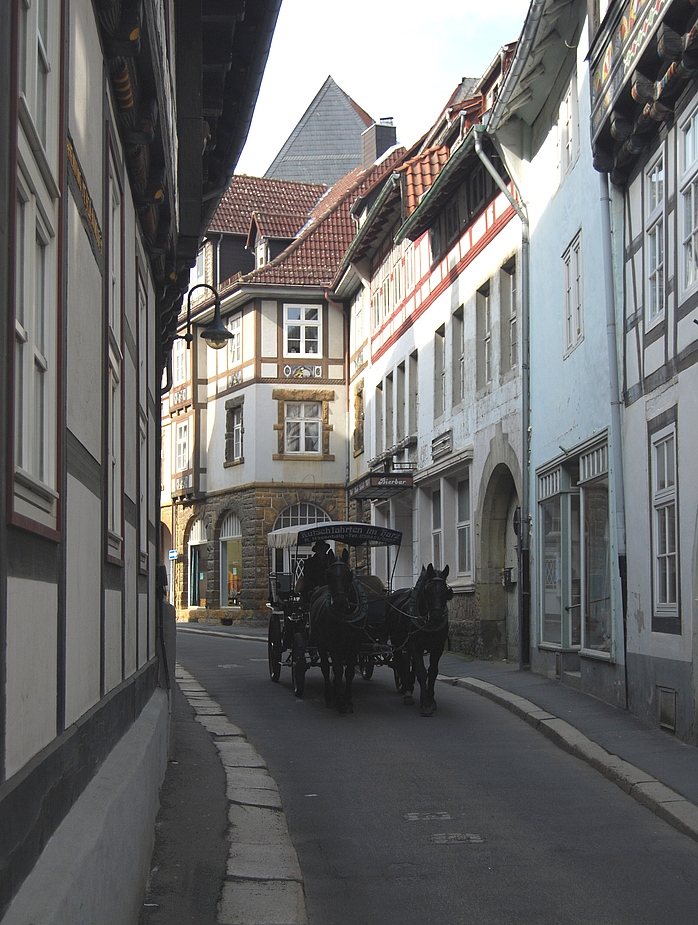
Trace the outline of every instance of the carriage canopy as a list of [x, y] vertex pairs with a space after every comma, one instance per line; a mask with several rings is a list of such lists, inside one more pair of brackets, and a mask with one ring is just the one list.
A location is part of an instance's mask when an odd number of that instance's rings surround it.
[[369, 545], [374, 546], [401, 546], [402, 532], [393, 529], [364, 523], [328, 521], [311, 525], [286, 527], [266, 534], [269, 548], [292, 548], [298, 546], [309, 546], [320, 540], [339, 542], [349, 546]]

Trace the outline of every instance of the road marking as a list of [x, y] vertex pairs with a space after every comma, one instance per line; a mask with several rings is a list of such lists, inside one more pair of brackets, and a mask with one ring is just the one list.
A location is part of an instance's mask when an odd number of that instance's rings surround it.
[[465, 843], [479, 844], [484, 842], [484, 838], [478, 834], [470, 833], [442, 833], [429, 836], [428, 841], [434, 844], [442, 844]]
[[452, 818], [449, 812], [415, 812], [411, 813], [406, 813], [403, 817], [408, 821], [426, 821], [449, 820]]

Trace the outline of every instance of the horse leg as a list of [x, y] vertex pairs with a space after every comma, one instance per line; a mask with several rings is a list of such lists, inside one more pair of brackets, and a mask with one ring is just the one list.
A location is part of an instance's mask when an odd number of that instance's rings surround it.
[[403, 705], [413, 705], [414, 701], [413, 697], [414, 683], [415, 681], [413, 663], [409, 653], [405, 648], [401, 648], [395, 652], [395, 664], [399, 679], [399, 691], [403, 696]]
[[429, 652], [429, 662], [427, 690], [428, 699], [433, 711], [436, 711], [437, 707], [434, 694], [435, 688], [435, 684], [438, 674], [438, 669], [440, 657], [443, 653], [444, 646], [442, 645]]
[[318, 652], [320, 659], [320, 665], [324, 681], [324, 693], [325, 703], [327, 707], [331, 707], [334, 699], [334, 694], [331, 683], [330, 674], [330, 666], [329, 655], [327, 649], [318, 645]]
[[345, 712], [349, 714], [353, 714], [352, 689], [352, 684], [355, 674], [355, 666], [351, 658], [347, 663], [345, 667]]
[[423, 716], [431, 716], [433, 712], [428, 691], [428, 675], [424, 660], [423, 654], [420, 648], [413, 651], [413, 659], [416, 676], [420, 689], [420, 714]]

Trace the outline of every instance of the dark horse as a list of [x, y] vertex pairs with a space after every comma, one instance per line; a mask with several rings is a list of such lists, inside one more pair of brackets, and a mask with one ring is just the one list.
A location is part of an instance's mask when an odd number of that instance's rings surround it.
[[[439, 660], [444, 650], [448, 634], [448, 615], [447, 604], [453, 595], [452, 589], [447, 585], [448, 565], [442, 570], [437, 570], [430, 563], [421, 573], [414, 588], [398, 590], [389, 595], [386, 610], [386, 616], [395, 653], [394, 657], [404, 704], [412, 704], [415, 679], [415, 673], [420, 687], [420, 713], [424, 716], [431, 716], [436, 709], [434, 690]], [[424, 653], [429, 653], [429, 667], [427, 671], [424, 659]]]
[[[353, 574], [348, 564], [349, 554], [345, 548], [341, 557], [337, 557], [330, 551], [328, 555], [329, 566], [325, 574], [326, 586], [315, 592], [311, 601], [310, 616], [310, 633], [317, 647], [325, 685], [325, 700], [328, 707], [334, 700], [338, 713], [353, 713], [352, 683], [364, 634], [367, 610], [366, 603], [355, 583]], [[334, 684], [330, 683], [330, 661], [332, 667]]]

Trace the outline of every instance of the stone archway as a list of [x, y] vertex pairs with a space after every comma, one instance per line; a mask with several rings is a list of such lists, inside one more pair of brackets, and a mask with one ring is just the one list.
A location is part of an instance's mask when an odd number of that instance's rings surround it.
[[518, 659], [519, 610], [517, 555], [517, 539], [514, 528], [514, 515], [520, 503], [520, 468], [518, 458], [505, 433], [499, 429], [490, 444], [490, 451], [481, 476], [478, 512], [477, 573], [482, 649], [484, 657]]

